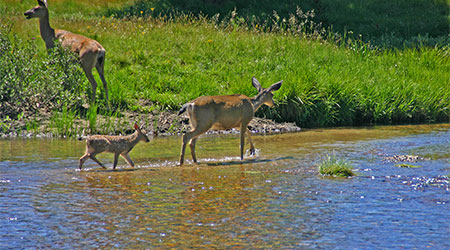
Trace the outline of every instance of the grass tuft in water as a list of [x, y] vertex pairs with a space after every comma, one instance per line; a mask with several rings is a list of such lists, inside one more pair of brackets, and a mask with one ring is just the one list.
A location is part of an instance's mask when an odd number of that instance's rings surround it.
[[318, 165], [319, 173], [324, 176], [342, 177], [346, 177], [353, 176], [356, 174], [353, 173], [351, 164], [345, 160], [336, 158], [336, 156], [332, 155], [334, 156], [327, 155], [327, 157]]
[[404, 163], [400, 163], [402, 164], [398, 164], [394, 165], [397, 167], [406, 168], [419, 168], [423, 167], [419, 165], [415, 165]]

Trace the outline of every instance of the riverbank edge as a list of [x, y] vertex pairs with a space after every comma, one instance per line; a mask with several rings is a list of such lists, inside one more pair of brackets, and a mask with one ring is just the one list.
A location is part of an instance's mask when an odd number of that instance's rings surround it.
[[[90, 135], [97, 134], [120, 135], [130, 134], [134, 132], [133, 125], [136, 122], [144, 129], [147, 135], [158, 136], [172, 136], [181, 135], [186, 131], [190, 130], [189, 119], [187, 114], [183, 114], [178, 116], [177, 112], [169, 111], [155, 111], [151, 113], [126, 112], [121, 113], [121, 117], [109, 117], [101, 115], [97, 115], [96, 126], [90, 126], [88, 119], [76, 119], [68, 122], [72, 124], [69, 128], [64, 128], [67, 133], [61, 133], [61, 128], [55, 127], [53, 119], [50, 114], [41, 114], [37, 117], [24, 117], [14, 120], [5, 120], [1, 122], [0, 134], [0, 138], [4, 139], [9, 138], [75, 138], [82, 139]], [[298, 132], [302, 130], [294, 123], [285, 122], [279, 123], [267, 118], [254, 117], [247, 127], [255, 134], [268, 134]], [[239, 133], [239, 129], [233, 129], [221, 131], [208, 131], [207, 134], [235, 134]], [[38, 123], [38, 125], [30, 129], [30, 122]]]

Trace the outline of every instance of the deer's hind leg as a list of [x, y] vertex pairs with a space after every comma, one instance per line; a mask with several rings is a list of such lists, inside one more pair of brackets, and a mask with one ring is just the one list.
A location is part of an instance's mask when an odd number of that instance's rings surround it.
[[92, 70], [96, 64], [97, 55], [95, 53], [89, 52], [81, 52], [80, 61], [81, 59], [81, 64], [82, 68], [85, 73], [86, 76], [91, 84], [92, 88], [92, 93], [91, 102], [94, 103], [95, 101], [96, 94], [97, 84], [92, 73]]
[[251, 132], [247, 127], [246, 132], [250, 145], [250, 155], [254, 155], [255, 153], [255, 148], [253, 142], [251, 138]]
[[109, 106], [109, 100], [107, 83], [105, 78], [104, 75], [104, 67], [105, 57], [105, 53], [104, 51], [100, 51], [97, 57], [96, 68], [101, 80], [102, 81], [105, 93], [105, 97], [108, 104]]
[[195, 146], [198, 135], [199, 136], [207, 131], [211, 126], [212, 125], [206, 125], [204, 126], [196, 126], [195, 129], [185, 133], [182, 138], [182, 145], [180, 157], [179, 165], [183, 165], [186, 146], [189, 142], [190, 144], [191, 152], [194, 162], [198, 162], [197, 161], [195, 154]]
[[191, 139], [189, 143], [191, 151], [191, 155], [194, 163], [197, 163], [197, 160], [195, 152], [195, 148], [196, 142], [198, 138], [198, 137]]
[[84, 163], [87, 159], [88, 158], [90, 157], [88, 153], [85, 153], [79, 160], [79, 169], [81, 170]]

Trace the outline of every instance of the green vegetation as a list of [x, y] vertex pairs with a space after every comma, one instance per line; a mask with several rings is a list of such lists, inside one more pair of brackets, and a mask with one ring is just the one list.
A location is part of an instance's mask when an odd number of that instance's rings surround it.
[[335, 155], [331, 156], [327, 155], [327, 157], [318, 165], [319, 173], [324, 176], [342, 177], [346, 177], [353, 176], [355, 175], [352, 170], [351, 164], [350, 163], [346, 161], [341, 159], [337, 159]]
[[415, 165], [404, 163], [400, 163], [402, 164], [398, 164], [394, 165], [397, 167], [406, 168], [419, 168], [423, 167], [419, 165]]
[[[25, 20], [22, 13], [37, 3], [31, 0], [19, 2], [8, 0], [0, 2], [0, 22], [8, 25], [0, 27], [0, 119], [17, 119], [18, 114], [25, 113], [26, 117], [33, 117], [42, 112], [52, 113], [65, 107], [78, 117], [88, 120], [91, 129], [100, 128], [95, 112], [109, 116], [121, 110], [147, 113], [160, 110], [176, 111], [184, 103], [201, 95], [217, 95], [241, 93], [251, 96], [255, 95], [250, 78], [255, 75], [265, 86], [284, 79], [283, 87], [275, 94], [277, 105], [273, 108], [261, 108], [257, 115], [280, 121], [296, 122], [300, 127], [316, 127], [350, 125], [432, 122], [448, 122], [450, 118], [450, 78], [450, 51], [448, 31], [448, 11], [449, 1], [433, 1], [415, 0], [415, 6], [409, 1], [397, 1], [394, 6], [383, 0], [377, 12], [373, 1], [344, 1], [349, 7], [341, 11], [333, 1], [305, 1], [304, 11], [295, 9], [289, 4], [263, 2], [262, 7], [254, 10], [252, 1], [242, 1], [243, 6], [237, 6], [236, 12], [227, 13], [229, 8], [217, 8], [226, 11], [218, 17], [200, 9], [196, 11], [193, 6], [204, 6], [193, 1], [188, 9], [183, 1], [172, 1], [163, 10], [163, 1], [97, 1], [49, 0], [51, 26], [76, 32], [97, 40], [107, 49], [105, 71], [109, 87], [112, 110], [107, 112], [100, 83], [98, 91], [98, 107], [96, 111], [86, 111], [82, 106], [88, 100], [90, 85], [79, 67], [73, 63], [74, 58], [59, 48], [47, 55], [44, 44], [39, 35], [37, 20]], [[378, 20], [387, 32], [379, 33], [370, 22], [357, 27], [358, 15], [352, 19], [352, 10]], [[398, 16], [409, 29], [396, 25], [393, 12], [387, 17], [383, 10], [392, 6], [392, 12], [406, 6], [408, 12]], [[320, 12], [305, 11], [317, 8], [314, 2], [321, 2]], [[195, 14], [173, 14], [182, 10], [190, 10]], [[171, 16], [163, 16], [165, 10], [173, 9]], [[341, 32], [337, 34], [330, 30], [331, 25]], [[420, 20], [421, 25], [413, 26], [413, 20]], [[342, 31], [346, 30], [355, 30], [354, 35]], [[231, 1], [213, 1], [230, 5]], [[272, 4], [277, 13], [269, 11]], [[400, 43], [400, 47], [387, 50]], [[201, 10], [205, 15], [197, 15]]]
[[59, 46], [54, 49], [48, 54], [38, 54], [34, 40], [28, 41], [23, 41], [9, 31], [7, 26], [0, 26], [0, 98], [1, 102], [0, 107], [0, 118], [4, 118], [5, 115], [15, 119], [38, 112], [49, 112], [60, 109], [64, 106], [70, 109], [76, 109], [80, 108], [84, 98], [85, 84], [81, 70], [74, 55], [65, 51]]
[[[204, 1], [188, 0], [137, 0], [123, 6], [108, 8], [104, 13], [108, 16], [113, 16], [121, 18], [169, 15], [176, 16], [180, 13], [191, 13], [197, 16], [204, 16], [225, 22], [231, 19], [232, 13], [238, 14], [234, 21], [252, 26], [257, 23], [270, 30], [279, 25], [289, 26], [294, 18], [301, 19], [311, 31], [316, 27], [310, 27], [308, 21], [321, 24], [325, 29], [344, 34], [348, 31], [347, 36], [364, 40], [383, 47], [400, 47], [405, 44], [416, 43], [423, 43], [432, 44], [449, 42], [449, 30], [450, 0], [399, 0], [395, 1], [381, 0], [282, 0], [278, 1], [262, 0], [258, 1], [250, 0], [233, 1], [229, 0], [208, 0]], [[305, 11], [309, 15], [296, 15], [297, 7]]]

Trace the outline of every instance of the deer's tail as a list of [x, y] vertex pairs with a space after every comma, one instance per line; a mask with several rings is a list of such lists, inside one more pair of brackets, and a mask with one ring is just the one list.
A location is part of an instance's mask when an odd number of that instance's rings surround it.
[[191, 103], [187, 103], [185, 104], [184, 104], [180, 110], [179, 109], [178, 115], [180, 115], [184, 113], [187, 109], [187, 108], [190, 104]]
[[103, 49], [101, 49], [97, 52], [99, 52], [97, 58], [97, 65], [103, 66], [105, 59], [105, 52], [107, 52]]

